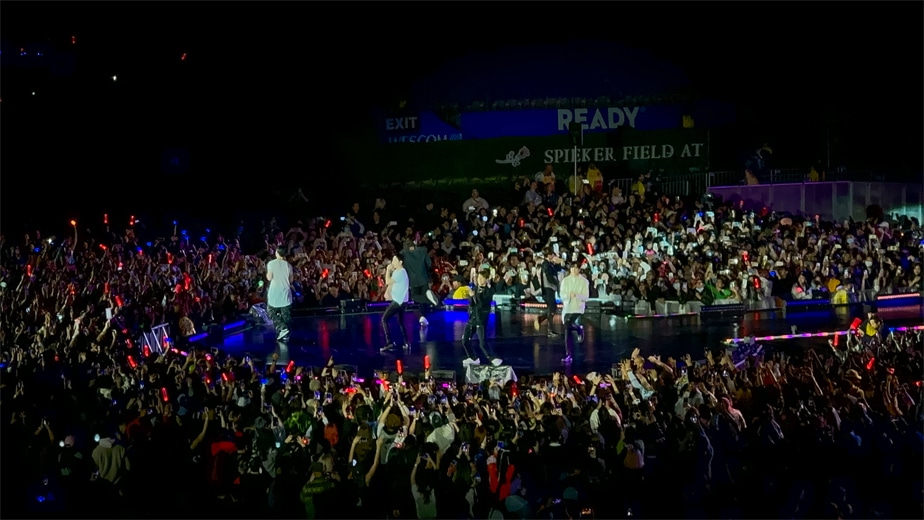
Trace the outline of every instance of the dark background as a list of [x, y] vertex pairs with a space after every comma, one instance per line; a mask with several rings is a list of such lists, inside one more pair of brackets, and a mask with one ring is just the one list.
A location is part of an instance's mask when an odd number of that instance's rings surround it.
[[[371, 126], [370, 108], [405, 100], [415, 79], [466, 53], [534, 42], [552, 43], [578, 39], [617, 40], [684, 68], [698, 94], [738, 103], [740, 146], [763, 141], [792, 143], [775, 153], [809, 161], [822, 157], [827, 129], [833, 130], [835, 160], [853, 167], [887, 169], [894, 179], [922, 179], [922, 2], [628, 3], [337, 3], [161, 2], [157, 3], [7, 2], [0, 4], [2, 127], [2, 229], [9, 230], [25, 218], [36, 225], [42, 216], [57, 222], [69, 215], [179, 208], [212, 215], [238, 208], [269, 208], [300, 183], [322, 211], [355, 197], [339, 187], [347, 183], [334, 152], [336, 141]], [[22, 47], [44, 49], [44, 58], [18, 56]]]

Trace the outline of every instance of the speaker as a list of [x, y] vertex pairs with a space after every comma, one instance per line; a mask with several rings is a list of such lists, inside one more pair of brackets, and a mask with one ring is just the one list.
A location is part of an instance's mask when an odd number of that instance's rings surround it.
[[598, 314], [596, 315], [602, 314], [602, 302], [599, 300], [587, 300], [585, 306], [585, 313], [588, 314]]
[[432, 378], [436, 381], [449, 381], [456, 382], [456, 372], [449, 370], [431, 370], [430, 374]]
[[569, 143], [572, 148], [574, 147], [583, 148], [583, 129], [580, 123], [573, 122], [569, 124]]
[[222, 324], [212, 324], [208, 326], [208, 343], [212, 345], [218, 344], [222, 344], [224, 337], [224, 330]]
[[723, 305], [703, 306], [700, 312], [700, 320], [733, 320], [740, 319], [744, 314], [746, 309], [743, 304], [729, 304], [727, 305]]
[[365, 311], [365, 305], [363, 301], [358, 299], [352, 299], [348, 300], [342, 300], [340, 303], [340, 309], [341, 313], [346, 314], [352, 314], [361, 313]]

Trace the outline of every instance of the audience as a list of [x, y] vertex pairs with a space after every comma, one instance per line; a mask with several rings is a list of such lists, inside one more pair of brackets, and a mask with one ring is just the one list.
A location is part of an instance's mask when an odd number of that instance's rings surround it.
[[[273, 221], [266, 225], [259, 251], [243, 251], [240, 234], [228, 237], [205, 230], [147, 242], [130, 227], [118, 233], [80, 232], [61, 238], [33, 232], [12, 243], [0, 236], [0, 400], [3, 404], [4, 509], [8, 516], [166, 517], [187, 514], [208, 517], [568, 518], [595, 517], [782, 516], [796, 518], [920, 517], [922, 513], [922, 336], [920, 331], [879, 335], [877, 326], [862, 326], [851, 348], [833, 343], [772, 350], [772, 345], [703, 352], [704, 360], [643, 357], [637, 350], [611, 375], [594, 373], [571, 377], [559, 373], [469, 385], [396, 373], [352, 374], [330, 364], [320, 371], [197, 349], [187, 337], [211, 324], [231, 321], [265, 298], [265, 265], [278, 244], [288, 244], [299, 304], [332, 306], [345, 299], [382, 300], [384, 265], [409, 240], [427, 248], [433, 264], [432, 290], [446, 297], [466, 292], [472, 269], [489, 269], [498, 292], [526, 298], [541, 292], [536, 272], [544, 247], [568, 258], [582, 258], [593, 296], [635, 301], [730, 302], [768, 298], [867, 300], [878, 294], [921, 291], [921, 232], [916, 221], [902, 217], [887, 222], [831, 222], [780, 215], [738, 203], [660, 198], [651, 184], [627, 195], [591, 187], [579, 206], [556, 194], [551, 168], [539, 204], [534, 180], [519, 183], [513, 204], [490, 206], [475, 191], [461, 213], [431, 205], [401, 217], [380, 198], [367, 215], [357, 203], [343, 219], [300, 220], [286, 231]], [[140, 334], [164, 322], [178, 332], [164, 351], [137, 343]]]

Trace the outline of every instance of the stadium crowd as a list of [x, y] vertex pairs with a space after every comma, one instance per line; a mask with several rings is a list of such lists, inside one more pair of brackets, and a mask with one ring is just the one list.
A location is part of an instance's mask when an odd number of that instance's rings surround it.
[[[491, 269], [498, 291], [527, 299], [537, 294], [537, 265], [550, 255], [587, 260], [585, 268], [595, 296], [617, 295], [627, 300], [703, 302], [832, 297], [836, 301], [921, 289], [921, 230], [913, 219], [837, 223], [774, 213], [736, 201], [669, 199], [641, 177], [630, 194], [604, 193], [602, 182], [577, 183], [561, 197], [551, 171], [517, 183], [517, 203], [493, 207], [478, 193], [453, 209], [432, 204], [399, 215], [379, 200], [369, 212], [355, 204], [341, 217], [305, 219], [286, 229], [266, 222], [254, 249], [240, 247], [253, 237], [212, 235], [210, 230], [176, 231], [166, 239], [137, 236], [135, 228], [81, 231], [77, 222], [61, 237], [31, 232], [21, 240], [0, 239], [0, 327], [4, 514], [116, 517], [223, 516], [444, 518], [763, 516], [854, 518], [922, 516], [922, 338], [920, 332], [870, 334], [863, 349], [821, 344], [813, 350], [771, 351], [769, 346], [737, 361], [722, 350], [703, 352], [704, 360], [632, 356], [613, 374], [532, 376], [515, 383], [468, 385], [395, 374], [350, 374], [330, 366], [318, 373], [197, 349], [183, 340], [207, 324], [229, 322], [263, 299], [265, 265], [277, 244], [286, 244], [297, 273], [295, 291], [301, 305], [333, 306], [343, 299], [381, 300], [382, 273], [391, 253], [418, 243], [430, 251], [434, 290], [444, 296], [465, 295], [469, 266]], [[141, 349], [134, 338], [162, 322], [182, 332], [163, 355]]]

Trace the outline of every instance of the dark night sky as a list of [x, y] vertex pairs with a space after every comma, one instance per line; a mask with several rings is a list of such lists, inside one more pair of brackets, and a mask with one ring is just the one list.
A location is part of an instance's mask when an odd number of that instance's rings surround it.
[[[292, 170], [308, 161], [316, 171], [330, 171], [322, 158], [332, 139], [367, 118], [369, 105], [399, 98], [415, 78], [464, 53], [512, 44], [545, 43], [575, 39], [607, 39], [650, 50], [655, 56], [683, 67], [699, 92], [750, 106], [758, 123], [779, 129], [822, 121], [831, 112], [854, 128], [867, 129], [864, 146], [903, 155], [920, 166], [922, 135], [922, 2], [626, 3], [619, 2], [407, 3], [152, 3], [14, 2], [2, 2], [2, 157], [4, 189], [14, 181], [9, 173], [25, 168], [57, 173], [55, 186], [70, 194], [78, 177], [86, 188], [98, 181], [112, 182], [111, 172], [138, 155], [156, 157], [165, 146], [187, 146], [210, 158], [219, 176], [238, 167]], [[9, 48], [44, 41], [65, 53], [76, 53], [76, 74], [63, 78], [48, 78], [48, 69], [9, 66]], [[70, 46], [70, 35], [77, 35], [78, 45]], [[555, 27], [560, 20], [575, 26]]]

